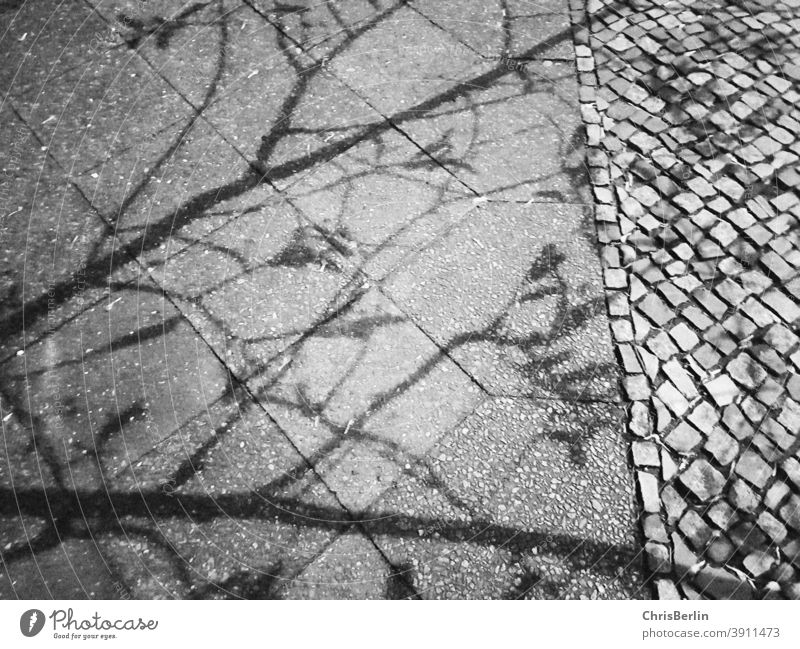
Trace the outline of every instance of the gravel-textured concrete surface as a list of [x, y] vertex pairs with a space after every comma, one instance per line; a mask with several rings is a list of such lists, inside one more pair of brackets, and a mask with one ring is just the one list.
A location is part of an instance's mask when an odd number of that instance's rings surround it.
[[[302, 7], [264, 0], [191, 3], [178, 0], [57, 0], [2, 3], [0, 31], [11, 65], [2, 70], [2, 319], [0, 323], [0, 408], [4, 441], [0, 448], [0, 592], [3, 597], [237, 598], [648, 598], [624, 408], [603, 286], [624, 287], [625, 274], [607, 272], [598, 253], [581, 99], [573, 35], [582, 15], [565, 2], [449, 3], [353, 0]], [[684, 477], [688, 489], [711, 490], [703, 464]], [[754, 459], [741, 468], [757, 481], [763, 469]], [[712, 394], [728, 400], [729, 385], [713, 385]], [[651, 462], [654, 450], [636, 448], [636, 457]]]

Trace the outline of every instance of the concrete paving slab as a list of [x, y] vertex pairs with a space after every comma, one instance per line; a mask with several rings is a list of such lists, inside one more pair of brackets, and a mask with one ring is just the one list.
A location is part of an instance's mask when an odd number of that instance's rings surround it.
[[395, 14], [405, 4], [400, 0], [354, 0], [344, 3], [316, 3], [288, 5], [277, 0], [253, 0], [252, 4], [254, 8], [284, 32], [305, 51], [318, 60], [328, 56], [346, 51], [356, 39]]
[[[307, 169], [317, 163], [334, 157], [354, 144], [380, 124], [380, 116], [324, 67], [302, 53], [289, 49], [282, 43], [275, 43], [275, 33], [262, 34], [266, 40], [263, 73], [253, 74], [253, 66], [250, 45], [244, 42], [237, 52], [236, 46], [231, 46], [232, 67], [242, 66], [236, 78], [202, 114], [275, 186], [282, 188], [302, 176]], [[240, 61], [234, 58], [242, 49]]]
[[0, 132], [0, 166], [4, 173], [0, 190], [3, 199], [0, 241], [0, 318], [10, 318], [25, 311], [24, 305], [29, 301], [38, 298], [46, 299], [48, 292], [62, 283], [77, 279], [88, 260], [94, 256], [99, 246], [110, 237], [105, 224], [70, 182], [67, 175], [43, 150], [25, 125], [14, 116], [6, 103], [0, 110], [0, 116], [5, 126]]
[[0, 45], [4, 53], [4, 64], [0, 74], [0, 95], [7, 97], [20, 95], [25, 89], [39, 88], [65, 71], [81, 65], [97, 57], [99, 52], [120, 45], [120, 41], [116, 41], [104, 21], [81, 0], [60, 0], [54, 3], [41, 3], [27, 2], [6, 4], [0, 11]]
[[181, 308], [191, 322], [229, 366], [243, 377], [257, 376], [269, 362], [310, 329], [331, 316], [348, 303], [359, 284], [354, 268], [331, 240], [315, 229], [286, 200], [268, 195], [266, 200], [241, 214], [212, 217], [219, 227], [175, 255], [163, 258], [160, 250], [146, 259], [158, 281]]
[[[118, 277], [102, 301], [48, 331], [39, 341], [3, 363], [6, 397], [21, 420], [32, 427], [62, 469], [62, 478], [68, 488], [91, 488], [99, 485], [105, 472], [111, 472], [157, 443], [193, 417], [228, 388], [228, 376], [225, 369], [176, 310], [164, 298], [160, 290], [145, 277]], [[91, 295], [84, 296], [91, 303]]]
[[[412, 139], [475, 191], [494, 199], [541, 202], [591, 202], [583, 155], [584, 131], [576, 105], [578, 90], [572, 67], [566, 63], [531, 61], [521, 69], [499, 62], [452, 74], [453, 87], [393, 119]], [[448, 161], [439, 153], [446, 150]]]
[[375, 547], [362, 533], [351, 532], [340, 536], [299, 577], [288, 584], [281, 594], [285, 599], [329, 599], [346, 600], [385, 599], [408, 599], [412, 594], [403, 582], [402, 577], [393, 573], [392, 568]]
[[463, 43], [483, 56], [491, 58], [506, 57], [528, 59], [561, 59], [571, 61], [575, 57], [567, 3], [563, 0], [529, 0], [521, 2], [503, 2], [491, 0], [483, 3], [465, 3], [454, 0], [415, 0], [410, 5]]
[[[71, 486], [50, 478], [46, 468], [41, 476], [20, 466], [13, 476], [18, 512], [14, 517], [13, 496], [3, 500], [3, 518], [26, 526], [3, 544], [4, 556], [14, 562], [14, 569], [1, 577], [24, 583], [20, 594], [42, 591], [45, 583], [70, 598], [97, 588], [94, 575], [104, 566], [114, 579], [101, 595], [108, 598], [237, 597], [270, 598], [321, 552], [350, 523], [348, 515], [261, 408], [241, 390], [234, 388], [137, 459], [106, 475], [104, 486], [95, 490], [81, 489], [73, 499]], [[35, 579], [19, 579], [19, 570], [31, 570], [26, 537], [36, 547], [51, 547], [66, 559], [60, 564], [43, 557], [43, 584], [37, 585]], [[78, 565], [92, 561], [98, 565], [94, 572], [71, 574], [70, 561]], [[15, 453], [29, 464], [36, 456], [29, 442], [23, 450], [17, 443]], [[7, 430], [4, 422], [4, 436], [11, 442], [25, 442], [17, 429]], [[46, 492], [55, 513], [48, 518]], [[3, 490], [9, 476], [0, 473]], [[11, 587], [0, 583], [0, 593]], [[82, 539], [92, 540], [91, 548]]]
[[52, 512], [47, 510], [35, 512], [26, 511], [24, 504], [24, 495], [31, 490], [52, 489], [57, 487], [56, 477], [47, 462], [35, 452], [35, 439], [30, 428], [26, 428], [19, 412], [14, 412], [11, 401], [0, 393], [0, 421], [2, 421], [2, 445], [0, 445], [0, 491], [4, 505], [0, 514], [0, 544], [5, 558], [10, 554], [20, 554], [20, 550], [26, 550], [27, 541], [44, 533], [49, 526]]
[[[172, 596], [272, 598], [351, 524], [348, 515], [257, 403], [243, 395], [236, 400], [218, 404], [204, 420], [207, 427], [197, 427], [198, 433], [205, 433], [206, 439], [183, 439], [189, 446], [174, 455], [163, 443], [155, 458], [152, 452], [130, 468], [130, 474], [144, 474], [149, 480], [131, 492], [142, 492], [154, 511], [158, 511], [160, 524], [146, 518], [122, 521], [120, 527], [126, 530], [141, 525], [155, 533], [172, 552], [173, 571], [177, 570]], [[139, 584], [138, 597], [151, 597], [159, 587], [142, 566], [127, 583]], [[153, 471], [163, 460], [171, 464], [171, 476], [156, 488], [152, 487]], [[157, 550], [144, 534], [138, 540]], [[116, 535], [118, 550], [123, 550], [120, 535]], [[217, 424], [211, 430], [209, 419]]]
[[612, 405], [533, 401], [516, 399], [490, 399], [431, 450], [425, 462], [371, 507], [363, 523], [394, 566], [409, 566], [413, 587], [425, 598], [629, 598], [642, 596], [633, 512], [634, 502], [625, 457], [625, 443], [619, 434], [619, 411]]
[[[198, 109], [208, 105], [247, 75], [262, 73], [273, 69], [276, 63], [267, 56], [274, 44], [275, 29], [243, 3], [236, 0], [210, 3], [165, 3], [132, 3], [126, 2], [102, 3], [98, 10], [114, 16], [109, 19], [129, 48], [134, 47], [153, 67], [162, 76]], [[247, 46], [261, 50], [263, 55], [257, 63], [250, 56], [246, 71], [241, 50]], [[272, 80], [277, 81], [281, 76], [276, 74]]]
[[442, 232], [456, 223], [473, 207], [472, 196], [462, 184], [399, 133], [391, 129], [376, 132], [333, 160], [315, 166], [304, 177], [287, 188], [286, 193], [289, 200], [324, 231], [346, 240], [360, 269], [373, 279], [380, 280], [409, 254], [423, 248]]
[[269, 412], [351, 511], [362, 510], [397, 479], [411, 464], [473, 409], [481, 399], [480, 390], [378, 291], [372, 289], [335, 319], [313, 332], [251, 384]]
[[37, 552], [35, 558], [31, 555], [15, 561], [8, 568], [8, 572], [0, 572], [0, 596], [4, 599], [36, 599], [40, 600], [57, 599], [77, 600], [90, 599], [119, 599], [116, 576], [111, 567], [98, 551], [95, 542], [91, 539], [72, 539], [63, 544]]
[[130, 598], [271, 599], [331, 543], [350, 523], [344, 519], [344, 513], [318, 478], [307, 475], [281, 485], [280, 491], [227, 490], [234, 467], [215, 464], [201, 483], [194, 479], [170, 492], [112, 493], [110, 500], [121, 513], [105, 523], [97, 522], [95, 533], [100, 551], [111, 565], [117, 566]]
[[171, 253], [177, 252], [194, 240], [195, 233], [205, 233], [220, 225], [218, 214], [233, 213], [270, 193], [269, 188], [259, 188], [259, 178], [235, 149], [227, 144], [203, 118], [188, 117], [185, 121], [175, 122], [110, 159], [76, 176], [75, 181], [90, 201], [99, 208], [107, 221], [114, 224], [114, 232], [120, 243], [133, 256], [143, 255], [161, 247], [169, 247]]
[[592, 242], [593, 235], [580, 206], [525, 205], [514, 203], [489, 203], [476, 210], [442, 240], [427, 249], [387, 281], [386, 290], [398, 304], [448, 354], [490, 393], [571, 399], [617, 399], [616, 370], [600, 280], [599, 262]]
[[43, 85], [29, 88], [13, 97], [12, 104], [60, 163], [72, 173], [80, 173], [147, 139], [179, 118], [188, 119], [192, 112], [191, 106], [184, 100], [134, 52], [124, 49], [113, 49], [47, 80]]
[[349, 47], [332, 58], [328, 65], [333, 72], [384, 115], [389, 116], [409, 110], [446, 91], [466, 77], [465, 72], [482, 64], [480, 58], [412, 9], [405, 7], [398, 10], [355, 39]]

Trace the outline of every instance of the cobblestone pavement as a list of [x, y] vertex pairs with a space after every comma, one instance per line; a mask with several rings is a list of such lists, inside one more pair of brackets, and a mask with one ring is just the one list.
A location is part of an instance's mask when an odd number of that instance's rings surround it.
[[800, 598], [800, 303], [800, 109], [800, 1], [589, 1], [587, 21], [576, 37], [576, 52], [600, 235], [605, 244], [603, 262], [611, 322], [628, 397], [632, 453], [641, 501], [648, 568], [656, 574], [658, 595], [663, 598]]
[[[0, 3], [2, 111], [2, 298], [0, 302], [0, 419], [3, 424], [0, 470], [0, 594], [5, 597], [455, 597], [648, 598], [619, 383], [597, 249], [577, 72], [589, 60], [572, 39], [584, 12], [560, 0], [486, 2], [358, 0], [322, 3], [150, 0], [10, 1]], [[653, 443], [637, 446], [636, 458], [652, 457]], [[608, 270], [607, 280], [625, 281], [625, 272]]]

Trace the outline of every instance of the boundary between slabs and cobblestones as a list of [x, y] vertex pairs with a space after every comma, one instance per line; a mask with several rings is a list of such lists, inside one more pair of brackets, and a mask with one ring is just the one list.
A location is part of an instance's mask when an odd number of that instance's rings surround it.
[[[609, 159], [602, 146], [603, 131], [601, 115], [596, 105], [598, 81], [594, 54], [590, 45], [589, 8], [585, 0], [569, 0], [570, 13], [579, 87], [579, 108], [586, 132], [586, 164], [593, 195], [596, 232], [601, 249], [601, 260], [606, 303], [613, 340], [617, 351], [620, 341], [633, 341], [633, 325], [627, 290], [627, 278], [624, 266], [632, 262], [632, 251], [624, 249], [617, 200], [614, 192], [607, 187], [610, 176]], [[646, 575], [661, 575], [650, 582], [655, 596], [661, 599], [681, 599], [673, 578], [662, 573], [662, 568], [669, 566], [671, 552], [666, 535], [655, 534], [661, 541], [653, 540], [653, 530], [663, 530], [661, 519], [663, 512], [658, 490], [661, 459], [658, 449], [651, 440], [655, 432], [647, 407], [640, 401], [626, 402], [626, 442], [629, 446], [629, 458], [634, 472], [636, 492], [643, 515], [639, 528], [647, 558], [644, 567]]]

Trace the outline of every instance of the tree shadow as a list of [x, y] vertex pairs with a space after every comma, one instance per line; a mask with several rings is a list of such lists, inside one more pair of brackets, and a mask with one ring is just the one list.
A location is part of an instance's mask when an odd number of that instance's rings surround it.
[[[522, 276], [514, 297], [524, 304], [551, 297], [557, 301], [553, 323], [544, 333], [510, 334], [503, 329], [513, 303], [506, 303], [486, 327], [459, 334], [437, 346], [436, 352], [411, 373], [374, 395], [345, 429], [323, 412], [349, 376], [346, 371], [322, 402], [315, 402], [298, 385], [297, 398], [280, 403], [327, 427], [334, 439], [294, 466], [287, 467], [282, 478], [241, 493], [199, 496], [181, 492], [205, 467], [210, 453], [226, 443], [232, 419], [227, 419], [183, 457], [176, 457], [166, 482], [175, 493], [144, 489], [119, 490], [114, 483], [122, 471], [113, 468], [107, 448], [114, 436], [125, 437], [127, 421], [141, 417], [147, 407], [139, 400], [118, 403], [93, 437], [93, 446], [83, 446], [104, 488], [87, 491], [69, 489], [66, 466], [31, 403], [30, 380], [107, 355], [112, 366], [111, 352], [140, 347], [143, 341], [165, 340], [184, 319], [182, 313], [155, 325], [131, 324], [132, 331], [112, 337], [108, 350], [102, 349], [40, 369], [28, 365], [16, 378], [19, 388], [2, 394], [17, 419], [30, 423], [31, 453], [44, 460], [58, 487], [22, 489], [4, 484], [0, 491], [0, 512], [7, 515], [42, 517], [50, 523], [44, 532], [0, 552], [7, 566], [88, 532], [75, 523], [90, 521], [91, 539], [104, 532], [125, 539], [137, 533], [168, 552], [184, 584], [195, 582], [192, 572], [159, 529], [159, 522], [185, 518], [201, 523], [221, 519], [278, 521], [292, 526], [341, 533], [355, 526], [367, 534], [403, 538], [418, 536], [417, 529], [435, 529], [438, 537], [455, 543], [498, 544], [530, 549], [553, 537], [550, 532], [517, 528], [481, 518], [470, 523], [389, 513], [382, 520], [362, 519], [343, 508], [326, 507], [282, 495], [293, 482], [311, 474], [340, 448], [348, 432], [381, 445], [381, 454], [408, 464], [407, 472], [440, 492], [454, 507], [466, 508], [465, 500], [434, 474], [427, 458], [366, 432], [370, 420], [428, 378], [440, 364], [469, 342], [487, 342], [501, 349], [519, 349], [526, 358], [522, 371], [552, 373], [569, 359], [569, 351], [552, 352], [548, 345], [575, 334], [603, 306], [599, 298], [573, 303], [564, 274], [565, 255], [556, 244], [547, 244]], [[141, 261], [178, 232], [218, 214], [221, 205], [328, 161], [364, 142], [380, 145], [381, 136], [433, 116], [473, 115], [489, 102], [480, 93], [511, 73], [500, 67], [463, 80], [387, 118], [376, 113], [374, 121], [273, 167], [268, 162], [284, 139], [301, 131], [283, 120], [262, 137], [251, 166], [233, 181], [203, 189], [111, 251], [99, 240], [78, 281], [74, 276], [54, 283], [45, 294], [28, 297], [20, 287], [12, 287], [12, 295], [26, 301], [0, 322], [0, 338], [8, 342], [34, 329], [57, 310], [88, 290], [112, 288], [116, 273], [132, 260]], [[342, 219], [328, 227], [303, 217], [279, 251], [256, 264], [232, 246], [194, 239], [193, 246], [217, 253], [239, 270], [189, 296], [174, 288], [147, 284], [135, 290], [160, 295], [172, 304], [191, 302], [204, 319], [225, 335], [229, 345], [246, 348], [269, 337], [237, 334], [203, 301], [266, 269], [310, 269], [359, 282], [367, 282], [366, 262], [398, 241], [419, 220], [457, 201], [439, 194], [426, 211], [399, 227], [366, 253]], [[363, 342], [403, 317], [367, 317], [340, 323], [364, 293], [348, 286], [331, 294], [305, 329], [285, 331], [275, 336], [286, 343], [288, 358], [311, 336], [339, 336]], [[404, 159], [383, 161], [368, 173], [404, 180], [430, 168], [446, 167], [452, 174], [471, 170], [470, 158], [480, 129], [476, 118], [474, 138], [462, 158], [455, 153], [452, 130], [445, 130], [427, 149], [415, 148]], [[227, 25], [219, 4], [220, 43], [215, 71], [199, 108], [151, 165], [151, 173], [126, 196], [116, 220], [121, 220], [150, 186], [157, 172], [176, 154], [206, 108], [215, 100], [226, 63]], [[169, 20], [154, 16], [143, 19], [120, 14], [120, 21], [131, 30], [126, 43], [136, 50], [152, 39], [158, 49], [169, 49], [178, 34], [192, 26], [197, 14], [216, 3], [199, 1]], [[234, 597], [265, 598], [276, 596], [280, 561], [261, 572], [244, 570], [193, 591], [191, 597], [206, 598], [221, 593]], [[635, 550], [564, 534], [556, 536], [566, 560], [580, 565], [574, 549], [583, 547], [598, 571], [611, 575], [637, 561]], [[233, 401], [247, 394], [247, 410], [263, 408], [266, 419], [275, 398], [270, 390], [290, 366], [280, 369], [266, 384], [256, 388], [253, 380], [275, 366], [256, 355], [250, 368], [233, 376], [234, 387], [225, 389], [222, 399]], [[281, 49], [298, 77], [282, 103], [281, 113], [291, 116], [326, 66], [305, 64], [290, 48], [291, 40], [282, 33]], [[575, 467], [586, 465], [586, 444], [598, 430], [598, 421], [586, 422], [571, 433], [552, 426], [544, 434], [568, 447]], [[411, 565], [392, 565], [385, 592], [390, 599], [415, 597]], [[403, 3], [385, 10], [347, 32], [331, 56], [344, 56], [355, 41], [390, 17]], [[561, 385], [573, 385], [597, 367], [581, 366], [556, 376]], [[124, 517], [147, 519], [155, 525], [136, 529], [119, 521]], [[567, 133], [559, 144], [564, 150], [582, 144], [579, 135]], [[530, 57], [570, 34], [563, 33], [530, 49]], [[542, 91], [535, 80], [526, 80], [517, 95]], [[563, 167], [575, 183], [584, 182], [581, 168]], [[558, 190], [542, 190], [538, 198], [565, 199]], [[361, 170], [336, 182], [343, 187], [361, 178]], [[120, 234], [117, 222], [107, 222], [106, 237]], [[326, 138], [334, 131], [326, 126], [312, 133]], [[243, 213], [233, 213], [225, 223], [234, 225]], [[59, 332], [60, 324], [41, 335], [45, 339]], [[293, 5], [280, 5], [277, 13], [296, 11]], [[537, 579], [533, 573], [522, 581], [526, 588]], [[464, 108], [448, 107], [458, 100], [464, 100]], [[565, 388], [560, 396], [579, 397]], [[213, 349], [224, 360], [224, 350]], [[557, 586], [547, 592], [557, 597]]]

